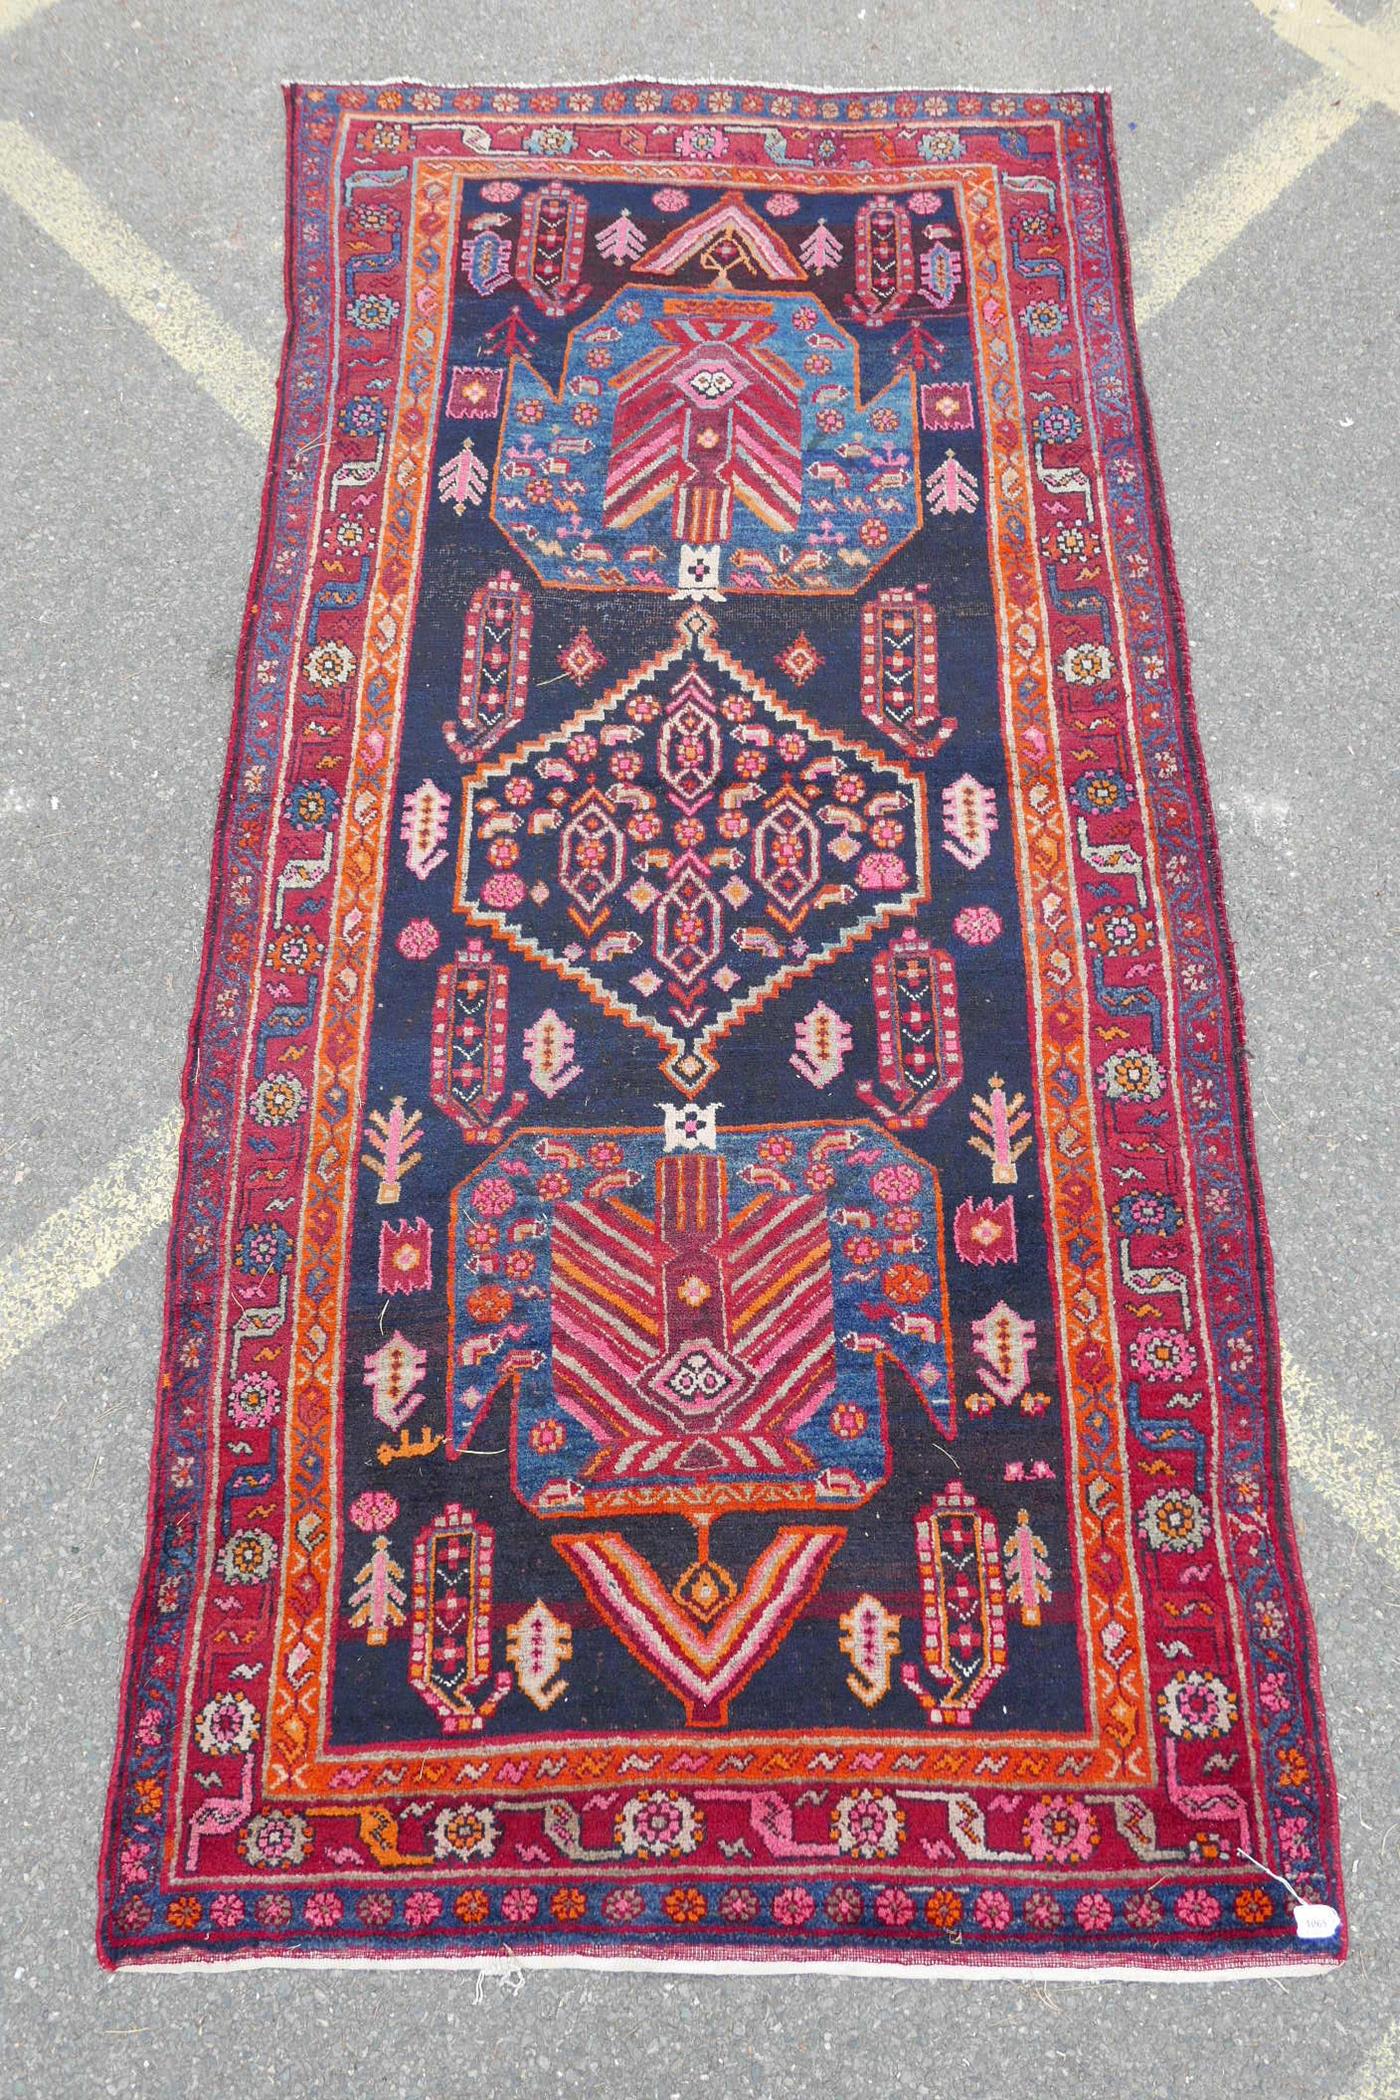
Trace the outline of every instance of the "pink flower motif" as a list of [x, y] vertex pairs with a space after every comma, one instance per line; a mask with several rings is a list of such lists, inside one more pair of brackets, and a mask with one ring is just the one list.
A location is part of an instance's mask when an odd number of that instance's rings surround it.
[[721, 1898], [719, 1907], [721, 1916], [727, 1923], [740, 1924], [749, 1923], [757, 1916], [758, 1900], [756, 1894], [748, 1888], [735, 1887], [726, 1890]]
[[280, 1415], [282, 1401], [281, 1391], [276, 1381], [264, 1373], [249, 1373], [238, 1379], [229, 1391], [228, 1409], [231, 1420], [239, 1427], [250, 1428], [266, 1427]]
[[1110, 1928], [1113, 1918], [1112, 1907], [1106, 1896], [1098, 1892], [1089, 1892], [1081, 1897], [1075, 1907], [1075, 1916], [1082, 1929], [1088, 1932], [1103, 1932]]
[[989, 1889], [980, 1892], [973, 1905], [973, 1916], [977, 1924], [985, 1930], [998, 1932], [1007, 1930], [1012, 1921], [1013, 1911], [1009, 1898], [1002, 1891]]
[[1207, 1930], [1215, 1926], [1220, 1916], [1220, 1903], [1207, 1889], [1197, 1887], [1185, 1890], [1177, 1899], [1175, 1904], [1176, 1914], [1181, 1923], [1194, 1929]]
[[1281, 1820], [1278, 1826], [1278, 1842], [1281, 1859], [1285, 1864], [1294, 1865], [1307, 1861], [1310, 1856], [1307, 1825], [1303, 1818], [1289, 1817]]
[[714, 160], [722, 158], [728, 150], [727, 135], [717, 127], [693, 126], [677, 134], [674, 143], [677, 158]]
[[872, 852], [863, 856], [856, 872], [857, 885], [863, 890], [875, 892], [899, 891], [905, 887], [908, 879], [905, 864], [899, 855], [888, 852]]
[[501, 1176], [493, 1176], [478, 1184], [471, 1196], [472, 1207], [481, 1217], [498, 1218], [504, 1215], [514, 1206], [515, 1193], [510, 1182]]
[[1146, 1379], [1166, 1380], [1192, 1377], [1197, 1367], [1196, 1349], [1177, 1330], [1163, 1326], [1153, 1326], [1140, 1331], [1133, 1339], [1128, 1352], [1130, 1366], [1137, 1375]]
[[519, 905], [525, 896], [525, 884], [516, 873], [503, 871], [492, 874], [483, 885], [481, 894], [484, 903], [495, 909], [510, 910]]
[[136, 1729], [137, 1739], [143, 1747], [150, 1748], [159, 1744], [162, 1739], [164, 1723], [160, 1710], [154, 1707], [149, 1707], [143, 1711]]
[[1027, 1897], [1025, 1905], [1025, 1918], [1027, 1926], [1035, 1930], [1050, 1931], [1056, 1929], [1061, 1923], [1061, 1909], [1055, 1898], [1045, 1892], [1035, 1891]]
[[611, 1890], [604, 1898], [601, 1906], [604, 1917], [611, 1923], [622, 1924], [633, 1922], [642, 1915], [645, 1908], [645, 1901], [639, 1889], [622, 1887]]
[[659, 210], [669, 213], [674, 213], [686, 209], [690, 202], [689, 193], [682, 189], [673, 187], [666, 187], [653, 193], [652, 202]]
[[442, 1913], [442, 1899], [432, 1891], [418, 1890], [410, 1894], [405, 1905], [405, 1917], [410, 1929], [417, 1931], [424, 1930], [436, 1922]]
[[1156, 1896], [1149, 1891], [1136, 1891], [1129, 1895], [1125, 1904], [1125, 1920], [1128, 1926], [1138, 1931], [1151, 1931], [1160, 1926], [1163, 1916], [1163, 1906]]
[[419, 918], [407, 922], [398, 935], [397, 944], [400, 953], [408, 960], [423, 960], [435, 953], [440, 944], [440, 936], [432, 921], [426, 918]]
[[831, 1888], [825, 1901], [827, 1914], [834, 1924], [849, 1926], [859, 1922], [863, 1914], [863, 1900], [859, 1889], [847, 1883]]
[[1098, 1821], [1084, 1802], [1061, 1795], [1044, 1796], [1027, 1812], [1022, 1833], [1033, 1858], [1038, 1861], [1052, 1861], [1061, 1865], [1079, 1863], [1088, 1859], [1099, 1840]]
[[514, 201], [520, 194], [520, 185], [510, 180], [496, 180], [483, 185], [481, 195], [485, 201], [497, 203], [508, 203]]
[[771, 216], [779, 218], [790, 216], [799, 209], [799, 200], [793, 194], [780, 192], [769, 196], [766, 200], [766, 209]]
[[399, 1506], [395, 1497], [386, 1491], [370, 1489], [364, 1492], [350, 1505], [349, 1514], [352, 1523], [367, 1534], [385, 1531], [397, 1518]]
[[774, 1899], [772, 1909], [775, 1922], [783, 1926], [796, 1927], [805, 1924], [815, 1911], [815, 1901], [806, 1887], [796, 1886], [781, 1891]]
[[891, 1204], [909, 1203], [921, 1188], [922, 1178], [915, 1168], [902, 1164], [894, 1164], [880, 1168], [871, 1178], [871, 1188], [882, 1201]]
[[[287, 1895], [270, 1893], [260, 1897], [255, 1906], [254, 1915], [258, 1924], [269, 1930], [286, 1930], [293, 1920], [293, 1903]], [[392, 1916], [392, 1904], [388, 1898], [383, 1898], [389, 1910], [387, 1915]]]
[[527, 1887], [516, 1887], [506, 1891], [502, 1901], [502, 1914], [510, 1924], [520, 1925], [528, 1923], [536, 1916], [538, 1909], [538, 1897], [534, 1890]]
[[985, 946], [996, 940], [1002, 931], [1002, 920], [997, 912], [986, 906], [968, 906], [958, 913], [953, 921], [953, 931], [968, 945], [976, 947]]
[[119, 1864], [119, 1885], [124, 1889], [134, 1884], [144, 1884], [150, 1880], [150, 1872], [148, 1862], [152, 1847], [147, 1843], [129, 1839], [121, 1848]]
[[891, 1928], [905, 1927], [912, 1921], [914, 1914], [914, 1904], [910, 1897], [901, 1889], [887, 1887], [880, 1890], [875, 1899], [875, 1914], [880, 1923]]
[[1290, 1705], [1286, 1680], [1281, 1672], [1267, 1672], [1261, 1680], [1259, 1687], [1260, 1702], [1266, 1711], [1275, 1714], [1286, 1711]]
[[314, 1892], [308, 1899], [305, 1908], [305, 1914], [308, 1924], [318, 1929], [327, 1929], [339, 1924], [343, 1915], [343, 1905], [340, 1898], [332, 1892], [323, 1890]]
[[213, 1898], [210, 1908], [211, 1921], [221, 1929], [232, 1930], [242, 1924], [245, 1916], [245, 1908], [242, 1898], [234, 1894], [222, 1893]]

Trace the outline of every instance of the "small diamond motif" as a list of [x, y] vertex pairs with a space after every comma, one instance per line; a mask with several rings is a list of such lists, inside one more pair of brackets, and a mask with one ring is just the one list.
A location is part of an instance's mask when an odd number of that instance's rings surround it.
[[796, 686], [801, 687], [824, 665], [825, 659], [803, 633], [799, 633], [791, 644], [775, 657], [776, 666], [786, 674]]
[[674, 1600], [702, 1626], [707, 1625], [721, 1613], [737, 1594], [737, 1586], [732, 1575], [718, 1563], [707, 1558], [692, 1563], [675, 1583], [671, 1593]]
[[606, 666], [607, 659], [594, 643], [586, 627], [581, 626], [573, 637], [558, 653], [557, 661], [561, 670], [581, 689]]

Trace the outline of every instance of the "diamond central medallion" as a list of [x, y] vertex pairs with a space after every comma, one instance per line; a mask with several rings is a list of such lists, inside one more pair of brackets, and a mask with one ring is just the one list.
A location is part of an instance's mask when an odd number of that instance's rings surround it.
[[473, 923], [493, 930], [515, 950], [580, 987], [610, 1015], [649, 1033], [664, 1051], [662, 1070], [683, 1095], [699, 1095], [717, 1070], [716, 1047], [727, 1034], [783, 990], [928, 901], [929, 862], [924, 784], [903, 765], [792, 710], [719, 644], [715, 615], [694, 607], [678, 620], [673, 640], [588, 709], [478, 771], [466, 784], [456, 905]]

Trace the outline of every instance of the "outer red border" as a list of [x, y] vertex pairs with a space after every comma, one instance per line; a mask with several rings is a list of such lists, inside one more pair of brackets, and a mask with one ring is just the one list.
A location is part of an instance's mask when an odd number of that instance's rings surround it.
[[[176, 1184], [166, 1253], [163, 1322], [141, 1567], [129, 1615], [119, 1694], [115, 1753], [105, 1801], [98, 1881], [99, 1893], [110, 1885], [111, 1852], [118, 1835], [117, 1800], [138, 1660], [152, 1606], [152, 1588], [156, 1578], [164, 1458], [170, 1427], [170, 1375], [179, 1309], [179, 1256], [193, 1167], [192, 1116], [202, 1033], [212, 994], [212, 971], [222, 919], [228, 831], [234, 812], [239, 764], [252, 705], [250, 658], [284, 460], [290, 373], [297, 335], [294, 274], [295, 158], [298, 111], [297, 86], [286, 82], [282, 90], [285, 115], [283, 263], [284, 330], [278, 370], [273, 426], [260, 500], [258, 533], [245, 603], [236, 662], [234, 703], [210, 855], [210, 873], [202, 947], [180, 1084], [181, 1129]], [[100, 1897], [95, 1929], [97, 1959], [109, 1971], [118, 1967], [103, 1944]]]
[[[1267, 1477], [1281, 1564], [1297, 1626], [1314, 1741], [1332, 1781], [1322, 1819], [1326, 1848], [1339, 1861], [1340, 1840], [1333, 1766], [1322, 1700], [1314, 1619], [1304, 1586], [1288, 1483], [1273, 1256], [1264, 1212], [1247, 1064], [1245, 1020], [1236, 953], [1228, 927], [1219, 838], [1204, 762], [1179, 583], [1137, 328], [1110, 93], [1083, 91], [1098, 130], [1105, 166], [1104, 192], [1123, 348], [1132, 377], [1134, 415], [1146, 476], [1152, 535], [1168, 610], [1176, 705], [1174, 729], [1189, 771], [1215, 944], [1226, 1000], [1225, 1049], [1233, 1054], [1235, 1093], [1233, 1108], [1257, 1261], [1266, 1361], [1261, 1396]], [[180, 1087], [183, 1124], [171, 1230], [168, 1241], [161, 1355], [142, 1564], [130, 1614], [120, 1693], [116, 1755], [106, 1797], [98, 1888], [110, 1887], [111, 1851], [117, 1839], [117, 1797], [136, 1671], [153, 1605], [164, 1494], [163, 1462], [171, 1428], [170, 1370], [180, 1305], [179, 1250], [189, 1204], [194, 1148], [191, 1120], [223, 903], [229, 829], [252, 700], [249, 661], [284, 460], [289, 378], [298, 336], [294, 282], [295, 168], [302, 85], [285, 84], [284, 327], [273, 429], [260, 506], [259, 529], [237, 656], [234, 706], [211, 851], [210, 885], [200, 963]], [[953, 1948], [914, 1950], [892, 1946], [877, 1959], [768, 1944], [673, 1942], [660, 1952], [653, 1943], [593, 1939], [561, 1954], [557, 1939], [521, 1942], [509, 1957], [564, 1963], [591, 1958], [626, 1966], [829, 1968], [943, 1975], [1067, 1971], [1086, 1976], [1167, 1973], [1208, 1978], [1286, 1967], [1288, 1972], [1335, 1966], [1349, 1949], [1340, 1876], [1333, 1888], [1342, 1923], [1336, 1951], [1313, 1954], [1301, 1948], [1282, 1965], [1274, 1949], [1194, 1956], [1118, 1951], [1099, 1968], [1076, 1953], [1046, 1949], [1037, 1962], [1026, 1959], [1030, 1949], [979, 1950], [964, 1963]], [[299, 1959], [367, 1963], [414, 1958], [407, 1948], [302, 1949], [283, 1941], [281, 1950], [125, 1951], [119, 1963], [104, 1947], [99, 1913], [96, 1952], [101, 1966], [199, 1965], [240, 1960], [286, 1966]], [[905, 90], [795, 88], [780, 91], [798, 96], [892, 97]], [[658, 83], [630, 79], [607, 84], [630, 88]]]
[[[1134, 408], [1146, 470], [1152, 530], [1168, 604], [1179, 741], [1191, 775], [1192, 791], [1201, 826], [1201, 842], [1216, 945], [1226, 997], [1235, 1093], [1235, 1114], [1258, 1263], [1259, 1307], [1265, 1331], [1265, 1372], [1261, 1399], [1267, 1466], [1281, 1562], [1285, 1569], [1305, 1660], [1305, 1680], [1315, 1741], [1331, 1780], [1322, 1827], [1334, 1859], [1340, 1861], [1340, 1830], [1334, 1765], [1322, 1695], [1316, 1625], [1302, 1570], [1289, 1481], [1274, 1259], [1257, 1152], [1244, 1004], [1237, 956], [1229, 925], [1219, 833], [1202, 745], [1181, 591], [1155, 429], [1145, 383], [1110, 94], [1094, 97], [1108, 178], [1105, 188], [1124, 343], [1133, 381]], [[1342, 1916], [1338, 1961], [1346, 1959], [1350, 1938], [1339, 1872], [1335, 1906]]]

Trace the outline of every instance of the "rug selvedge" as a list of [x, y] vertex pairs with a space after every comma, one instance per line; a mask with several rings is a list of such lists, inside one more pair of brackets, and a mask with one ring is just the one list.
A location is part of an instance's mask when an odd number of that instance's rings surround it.
[[907, 1961], [1243, 1964], [1338, 1956], [1296, 1939], [1288, 1890], [1340, 1906], [1331, 1784], [1279, 1456], [1275, 1345], [1233, 990], [1150, 446], [1128, 338], [1106, 106], [1092, 97], [835, 97], [644, 87], [542, 91], [296, 90], [289, 153], [289, 347], [222, 824], [175, 1236], [152, 1516], [103, 1869], [103, 1958], [514, 1952]]

